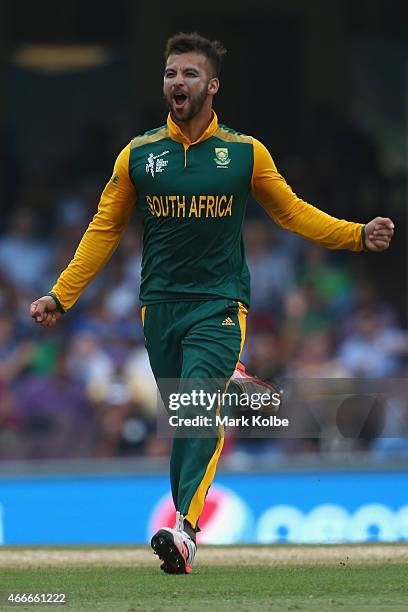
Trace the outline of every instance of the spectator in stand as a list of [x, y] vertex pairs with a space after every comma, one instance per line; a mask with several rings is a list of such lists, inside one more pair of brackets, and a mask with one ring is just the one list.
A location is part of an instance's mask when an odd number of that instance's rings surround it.
[[35, 215], [29, 209], [17, 208], [11, 217], [9, 233], [0, 238], [0, 269], [4, 277], [19, 287], [28, 288], [33, 291], [42, 286], [41, 280], [46, 270], [48, 260], [53, 257], [50, 253], [50, 245], [45, 241], [36, 239]]
[[304, 336], [298, 348], [293, 360], [288, 364], [286, 372], [288, 377], [295, 378], [346, 378], [351, 374], [334, 355], [333, 344], [333, 338], [328, 330], [318, 330], [310, 333]]
[[400, 375], [402, 365], [401, 356], [408, 354], [408, 333], [400, 328], [389, 325], [387, 319], [383, 317], [374, 309], [366, 308], [357, 312], [354, 318], [353, 332], [343, 341], [339, 348], [338, 355], [341, 363], [353, 376], [362, 378], [366, 377], [377, 378], [396, 376]]
[[98, 433], [97, 442], [94, 451], [96, 457], [106, 457], [148, 454], [148, 444], [150, 436], [155, 428], [154, 417], [148, 415], [143, 403], [133, 396], [131, 390], [128, 385], [124, 371], [124, 364], [118, 363], [113, 375], [103, 389], [104, 394], [99, 396], [97, 401], [93, 401]]
[[114, 363], [107, 350], [105, 350], [97, 336], [91, 331], [84, 330], [74, 334], [71, 340], [67, 356], [67, 366], [72, 378], [82, 382], [90, 398], [96, 401], [101, 397], [106, 396], [106, 389], [114, 375]]
[[94, 434], [94, 428], [91, 409], [84, 384], [72, 377], [68, 370], [65, 357], [62, 353], [56, 360], [54, 373], [46, 375], [29, 375], [22, 381], [15, 390], [15, 414], [19, 421], [23, 437], [24, 459], [68, 458], [89, 456]]
[[34, 349], [34, 344], [29, 340], [18, 340], [15, 333], [15, 320], [10, 314], [0, 313], [0, 378], [7, 382], [15, 380], [23, 373], [31, 362]]
[[349, 313], [354, 302], [354, 286], [351, 271], [343, 267], [338, 262], [338, 257], [333, 263], [330, 259], [330, 253], [316, 245], [312, 244], [308, 244], [305, 248], [303, 262], [301, 263], [298, 278], [300, 287], [311, 287], [322, 297], [330, 312], [337, 316], [343, 316]]
[[261, 219], [249, 219], [245, 226], [245, 245], [248, 264], [251, 275], [251, 301], [253, 309], [278, 309], [282, 300], [293, 285], [294, 275], [294, 262], [286, 248], [281, 248], [279, 231], [275, 231]]

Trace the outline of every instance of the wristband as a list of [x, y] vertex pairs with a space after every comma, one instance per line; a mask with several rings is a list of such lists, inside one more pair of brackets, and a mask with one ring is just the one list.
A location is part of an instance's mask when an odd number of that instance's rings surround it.
[[363, 224], [362, 227], [361, 231], [362, 249], [363, 251], [367, 252], [370, 250], [366, 247], [365, 236], [365, 224]]
[[66, 311], [64, 309], [61, 304], [59, 300], [52, 292], [48, 292], [47, 296], [48, 295], [52, 297], [56, 304], [57, 308], [61, 314], [65, 314]]

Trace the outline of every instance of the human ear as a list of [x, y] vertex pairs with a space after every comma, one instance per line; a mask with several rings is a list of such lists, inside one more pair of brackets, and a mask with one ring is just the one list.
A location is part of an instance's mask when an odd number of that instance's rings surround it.
[[211, 78], [208, 84], [208, 94], [213, 95], [214, 95], [218, 92], [220, 84], [219, 83], [219, 79], [217, 78]]

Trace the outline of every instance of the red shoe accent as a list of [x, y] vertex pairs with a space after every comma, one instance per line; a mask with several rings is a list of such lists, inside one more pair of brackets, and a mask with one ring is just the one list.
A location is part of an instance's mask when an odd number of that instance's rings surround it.
[[187, 547], [183, 542], [182, 550], [180, 551], [182, 556], [186, 562], [189, 553]]
[[260, 385], [261, 386], [265, 387], [272, 392], [272, 394], [276, 393], [280, 394], [280, 392], [276, 386], [248, 373], [243, 363], [239, 361], [237, 365], [236, 369], [233, 375], [232, 380], [252, 382]]
[[234, 378], [238, 371], [238, 373], [242, 373], [244, 376], [246, 373], [246, 369], [243, 363], [239, 361], [238, 363], [235, 371], [233, 376]]

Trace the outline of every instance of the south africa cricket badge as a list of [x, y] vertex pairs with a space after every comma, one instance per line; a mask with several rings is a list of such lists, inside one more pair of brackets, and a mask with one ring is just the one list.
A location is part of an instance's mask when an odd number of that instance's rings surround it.
[[229, 164], [231, 160], [228, 153], [228, 148], [219, 148], [215, 147], [215, 152], [216, 158], [215, 156], [214, 160], [218, 167], [227, 167]]

